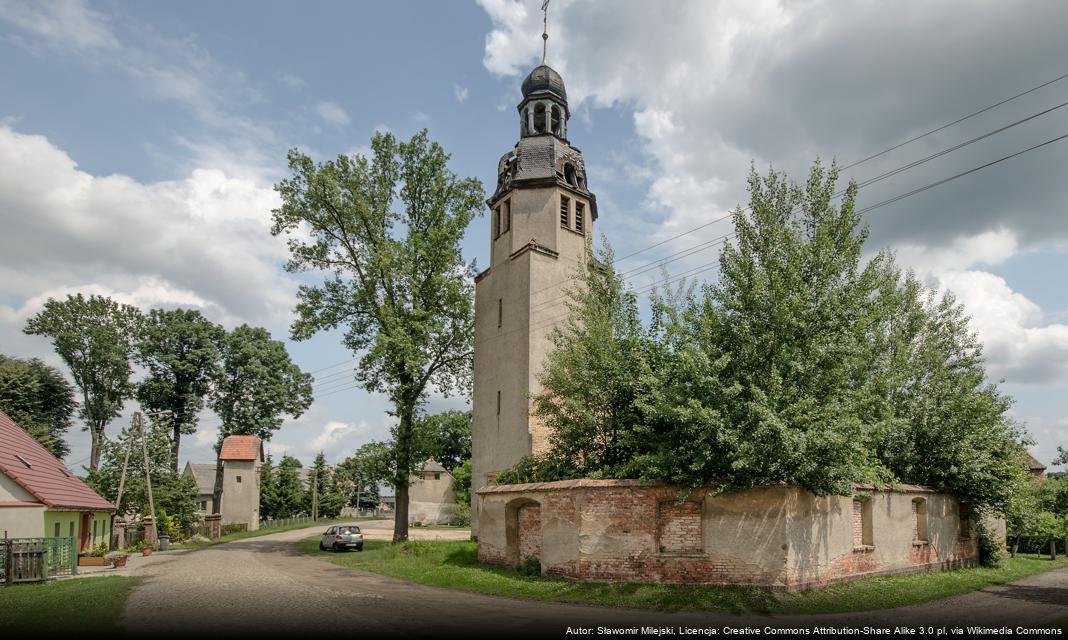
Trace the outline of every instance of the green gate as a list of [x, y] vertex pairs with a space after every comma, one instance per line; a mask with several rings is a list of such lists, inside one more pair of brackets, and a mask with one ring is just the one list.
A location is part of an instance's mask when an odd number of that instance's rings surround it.
[[75, 539], [71, 537], [45, 537], [41, 538], [0, 538], [0, 580], [6, 584], [13, 584], [21, 582], [36, 582], [59, 576], [77, 574], [77, 555]]

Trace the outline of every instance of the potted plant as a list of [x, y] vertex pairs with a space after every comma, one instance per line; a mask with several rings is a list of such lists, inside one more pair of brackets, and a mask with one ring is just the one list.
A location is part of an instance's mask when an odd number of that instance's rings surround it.
[[128, 554], [120, 551], [116, 551], [107, 554], [105, 558], [109, 560], [115, 568], [120, 568], [125, 566], [128, 558]]
[[85, 552], [79, 554], [78, 562], [78, 566], [108, 566], [108, 561], [105, 557], [107, 550], [106, 545], [98, 545]]
[[147, 542], [144, 542], [141, 547], [141, 552], [143, 556], [150, 556], [153, 551], [153, 545]]

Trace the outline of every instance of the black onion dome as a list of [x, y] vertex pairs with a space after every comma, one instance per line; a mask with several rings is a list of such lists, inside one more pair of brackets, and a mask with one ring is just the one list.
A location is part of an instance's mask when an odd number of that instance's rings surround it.
[[535, 92], [548, 91], [556, 94], [566, 102], [566, 92], [562, 78], [558, 72], [546, 65], [541, 65], [531, 71], [522, 84], [521, 88], [524, 99], [528, 97]]

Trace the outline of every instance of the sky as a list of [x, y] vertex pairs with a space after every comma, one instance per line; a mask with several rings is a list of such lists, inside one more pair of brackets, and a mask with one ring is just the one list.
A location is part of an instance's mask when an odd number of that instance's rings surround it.
[[[479, 178], [492, 193], [498, 158], [517, 142], [519, 83], [542, 57], [540, 0], [341, 2], [18, 2], [0, 2], [0, 354], [39, 358], [66, 371], [47, 340], [20, 331], [46, 300], [77, 292], [102, 294], [143, 308], [195, 308], [229, 329], [244, 322], [266, 327], [316, 379], [315, 402], [300, 418], [287, 420], [268, 445], [273, 454], [290, 453], [308, 464], [319, 450], [336, 463], [368, 441], [389, 437], [388, 401], [352, 383], [353, 358], [335, 332], [297, 343], [288, 338], [299, 280], [284, 271], [285, 242], [269, 233], [271, 209], [280, 203], [272, 186], [287, 176], [286, 150], [296, 147], [320, 160], [367, 151], [376, 130], [407, 137], [423, 128], [451, 154], [450, 170]], [[571, 112], [569, 139], [582, 150], [600, 214], [596, 227], [620, 256], [647, 249], [619, 264], [624, 272], [665, 260], [668, 274], [715, 278], [716, 239], [731, 231], [729, 220], [708, 224], [746, 202], [746, 174], [775, 168], [801, 181], [814, 160], [839, 161], [844, 179], [863, 181], [953, 149], [860, 189], [858, 207], [874, 205], [1068, 134], [1068, 77], [854, 166], [855, 162], [1068, 74], [1068, 4], [1045, 2], [905, 2], [552, 0], [549, 11], [548, 61], [565, 79]], [[955, 294], [984, 344], [990, 378], [1016, 399], [1012, 415], [1029, 427], [1035, 455], [1047, 464], [1068, 440], [1068, 180], [1068, 140], [1059, 140], [868, 212], [870, 251], [889, 248], [932, 287]], [[211, 461], [219, 420], [205, 411], [197, 433], [183, 440], [181, 460]], [[489, 253], [489, 218], [476, 218], [463, 241], [464, 256], [484, 269]], [[76, 427], [68, 433], [71, 467], [87, 464], [90, 435]], [[466, 398], [431, 396], [427, 411], [468, 407]], [[629, 279], [639, 290], [663, 276], [655, 267]], [[114, 436], [136, 407], [132, 401], [107, 431]]]

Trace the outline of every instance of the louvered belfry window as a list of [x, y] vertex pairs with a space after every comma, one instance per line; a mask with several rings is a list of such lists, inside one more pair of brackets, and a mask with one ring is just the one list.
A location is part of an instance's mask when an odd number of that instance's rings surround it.
[[561, 196], [560, 203], [560, 216], [561, 226], [570, 227], [570, 199], [565, 196]]

